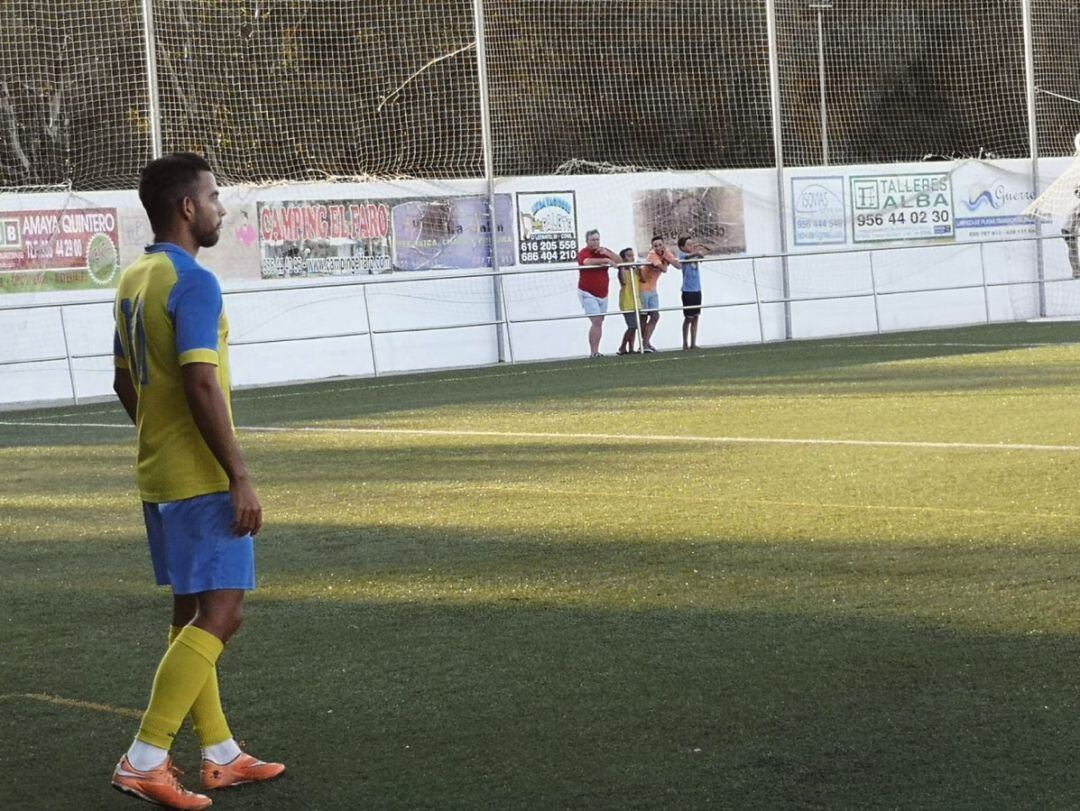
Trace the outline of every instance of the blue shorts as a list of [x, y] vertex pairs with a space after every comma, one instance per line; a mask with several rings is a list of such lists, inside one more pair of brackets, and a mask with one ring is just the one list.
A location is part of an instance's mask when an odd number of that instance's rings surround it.
[[170, 585], [176, 595], [185, 595], [223, 589], [255, 589], [253, 539], [251, 535], [235, 536], [232, 531], [233, 509], [229, 493], [212, 493], [179, 501], [156, 504], [143, 502], [144, 515], [152, 561], [157, 585]]
[[659, 310], [659, 296], [657, 291], [642, 291], [640, 295], [641, 303], [641, 310], [644, 312], [653, 312]]

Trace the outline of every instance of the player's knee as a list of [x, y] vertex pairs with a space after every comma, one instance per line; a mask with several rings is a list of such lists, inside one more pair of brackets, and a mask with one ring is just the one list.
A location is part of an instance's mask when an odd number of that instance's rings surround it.
[[242, 624], [243, 620], [243, 603], [238, 603], [231, 606], [221, 619], [222, 619], [223, 630], [226, 634], [225, 639], [229, 638], [237, 632]]

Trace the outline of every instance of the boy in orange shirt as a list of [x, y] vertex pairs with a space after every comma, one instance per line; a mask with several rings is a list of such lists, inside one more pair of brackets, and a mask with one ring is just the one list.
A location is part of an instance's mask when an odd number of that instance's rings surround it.
[[653, 352], [657, 351], [650, 341], [659, 320], [659, 298], [657, 288], [659, 278], [671, 265], [681, 269], [681, 263], [665, 245], [663, 237], [657, 235], [652, 238], [650, 251], [640, 271], [641, 279], [641, 309], [644, 320], [642, 327], [643, 352]]

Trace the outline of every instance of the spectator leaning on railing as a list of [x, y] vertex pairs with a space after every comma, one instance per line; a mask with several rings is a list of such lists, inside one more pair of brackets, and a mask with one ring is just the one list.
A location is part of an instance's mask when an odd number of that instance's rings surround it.
[[704, 259], [702, 248], [685, 236], [678, 239], [679, 257], [682, 264], [682, 282], [681, 291], [684, 319], [682, 328], [683, 350], [697, 349], [698, 322], [701, 310], [702, 295], [698, 262], [690, 260]]
[[665, 245], [663, 237], [654, 235], [651, 242], [651, 249], [641, 270], [641, 310], [645, 319], [642, 326], [643, 352], [657, 352], [651, 341], [651, 337], [654, 332], [660, 317], [659, 310], [658, 280], [670, 264], [681, 269], [681, 263]]
[[601, 246], [599, 230], [593, 229], [586, 232], [586, 245], [578, 252], [577, 261], [579, 269], [578, 296], [584, 311], [591, 321], [588, 337], [591, 358], [600, 357], [599, 347], [602, 331], [603, 318], [607, 310], [607, 300], [609, 284], [609, 269], [619, 263], [619, 257], [611, 250]]
[[636, 353], [635, 340], [638, 328], [639, 309], [638, 304], [638, 289], [640, 285], [640, 275], [639, 266], [632, 264], [635, 259], [634, 248], [628, 247], [620, 251], [621, 265], [616, 272], [620, 286], [619, 301], [619, 309], [623, 312], [626, 326], [617, 355]]

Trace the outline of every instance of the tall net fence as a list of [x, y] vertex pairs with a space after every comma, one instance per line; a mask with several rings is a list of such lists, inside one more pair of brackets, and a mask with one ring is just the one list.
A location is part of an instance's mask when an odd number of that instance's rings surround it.
[[[70, 186], [78, 189], [129, 188], [153, 149], [154, 99], [159, 103], [161, 147], [205, 153], [226, 183], [245, 184], [320, 178], [482, 177], [485, 170], [474, 0], [404, 0], [358, 3], [323, 0], [152, 0], [150, 21], [157, 82], [151, 86], [141, 0], [8, 0], [0, 3], [0, 187]], [[621, 0], [484, 0], [483, 11], [494, 171], [500, 176], [644, 169], [722, 169], [774, 166], [768, 3], [764, 0]], [[795, 165], [919, 160], [936, 157], [1019, 157], [1029, 155], [1022, 0], [775, 0], [776, 54], [784, 163]], [[1031, 0], [1040, 155], [1066, 155], [1080, 123], [1080, 4], [1074, 0]]]
[[183, 149], [204, 152], [226, 182], [253, 182], [330, 177], [473, 176], [483, 173], [483, 159], [472, 0], [456, 0], [355, 3], [325, 0], [279, 2], [170, 2], [154, 3], [157, 56], [165, 151]]
[[644, 169], [694, 169], [769, 166], [773, 161], [765, 3], [706, 3], [699, 0], [639, 0], [619, 3], [576, 0], [505, 0], [485, 5], [495, 172], [504, 175]]
[[[1028, 154], [1022, 7], [1017, 0], [954, 1], [946, 3], [921, 0], [779, 0], [777, 14], [785, 163], [800, 165], [871, 163], [971, 157], [998, 158], [1022, 157]], [[1071, 43], [1059, 42], [1076, 51], [1076, 38]]]
[[35, 0], [10, 0], [0, 3], [0, 186], [12, 187], [73, 186], [77, 188], [129, 187], [140, 166], [150, 158], [149, 89], [143, 39], [143, 23], [138, 0], [64, 0], [58, 3]]
[[1080, 29], [1080, 3], [1076, 0], [1032, 0], [1032, 20], [1035, 72], [1034, 80], [1037, 130], [1039, 153], [1046, 155], [1067, 155], [1074, 151], [1073, 139], [1080, 130]]

